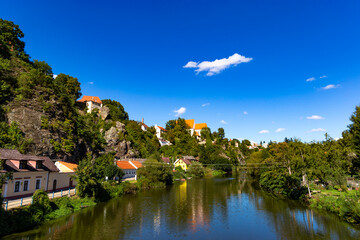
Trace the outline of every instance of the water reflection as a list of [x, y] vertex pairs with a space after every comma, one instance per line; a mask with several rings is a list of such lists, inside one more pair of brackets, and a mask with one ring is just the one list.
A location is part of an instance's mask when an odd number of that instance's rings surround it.
[[339, 222], [335, 217], [316, 213], [304, 207], [293, 201], [284, 201], [275, 199], [256, 188], [254, 184], [243, 177], [238, 178], [200, 179], [177, 183], [168, 189], [145, 191], [136, 195], [126, 196], [103, 203], [52, 223], [44, 225], [37, 229], [25, 233], [9, 236], [5, 239], [150, 239], [217, 239], [226, 238], [259, 239], [360, 239], [359, 231], [344, 223]]

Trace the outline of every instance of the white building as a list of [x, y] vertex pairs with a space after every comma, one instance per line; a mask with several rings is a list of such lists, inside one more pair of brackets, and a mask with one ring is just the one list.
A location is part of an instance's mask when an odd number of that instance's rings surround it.
[[95, 96], [84, 96], [79, 100], [76, 102], [85, 103], [87, 108], [87, 112], [90, 113], [95, 109], [99, 109], [97, 110], [101, 111], [102, 105], [103, 107], [102, 102], [99, 97]]
[[123, 179], [125, 179], [134, 178], [136, 181], [137, 179], [137, 170], [142, 167], [142, 164], [140, 162], [136, 161], [117, 161], [116, 163], [119, 168], [122, 169], [125, 174], [123, 177]]

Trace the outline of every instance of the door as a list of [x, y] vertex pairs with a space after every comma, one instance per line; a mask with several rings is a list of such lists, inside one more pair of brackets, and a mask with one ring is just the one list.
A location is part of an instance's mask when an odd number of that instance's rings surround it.
[[53, 183], [53, 190], [55, 193], [56, 190], [57, 180], [54, 180]]
[[69, 188], [72, 188], [73, 186], [73, 181], [70, 177], [69, 182]]

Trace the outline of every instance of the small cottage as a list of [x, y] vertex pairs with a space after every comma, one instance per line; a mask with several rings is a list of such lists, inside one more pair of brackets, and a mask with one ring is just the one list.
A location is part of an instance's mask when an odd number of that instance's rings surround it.
[[123, 179], [133, 179], [137, 180], [137, 170], [142, 167], [142, 164], [140, 162], [136, 161], [117, 161], [116, 163], [119, 168], [122, 169], [125, 174], [123, 177]]

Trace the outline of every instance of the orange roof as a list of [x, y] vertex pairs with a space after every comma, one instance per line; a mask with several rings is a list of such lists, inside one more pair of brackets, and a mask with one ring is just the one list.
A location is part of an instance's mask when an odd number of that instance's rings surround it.
[[168, 131], [166, 129], [160, 126], [157, 127], [161, 129], [160, 130], [164, 131]]
[[194, 126], [195, 120], [193, 119], [187, 119], [189, 120], [185, 120], [185, 122], [191, 129], [195, 127]]
[[90, 101], [102, 104], [102, 102], [99, 97], [95, 96], [84, 96], [79, 100], [76, 102], [86, 102]]
[[60, 163], [71, 170], [75, 171], [78, 166], [77, 164], [70, 163], [62, 161], [57, 161]]
[[141, 168], [142, 166], [142, 164], [140, 162], [136, 161], [132, 161], [130, 162], [138, 168]]
[[130, 161], [117, 161], [117, 166], [121, 169], [125, 169], [123, 170], [128, 169], [136, 169], [133, 165], [128, 162]]
[[205, 123], [197, 123], [199, 124], [195, 124], [195, 128], [196, 130], [200, 130], [204, 128], [207, 128], [207, 124]]
[[194, 134], [194, 136], [200, 136], [198, 132], [195, 131]]

